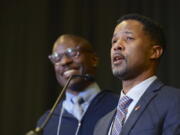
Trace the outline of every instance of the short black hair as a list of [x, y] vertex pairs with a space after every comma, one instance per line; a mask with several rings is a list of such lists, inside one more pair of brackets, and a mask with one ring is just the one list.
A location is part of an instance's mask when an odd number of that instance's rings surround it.
[[143, 23], [144, 29], [144, 31], [149, 34], [150, 38], [157, 44], [160, 45], [164, 50], [166, 47], [166, 43], [164, 31], [161, 25], [148, 17], [135, 13], [130, 13], [132, 14], [128, 14], [123, 16], [119, 19], [117, 21], [118, 24], [122, 22], [122, 21], [129, 20], [134, 20], [139, 21], [142, 25]]

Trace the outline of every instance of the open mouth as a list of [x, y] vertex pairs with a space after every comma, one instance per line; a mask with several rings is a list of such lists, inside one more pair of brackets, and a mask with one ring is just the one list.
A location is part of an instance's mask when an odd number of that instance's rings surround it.
[[124, 59], [125, 58], [121, 55], [117, 54], [115, 55], [114, 55], [112, 60], [113, 62], [113, 64], [121, 64]]

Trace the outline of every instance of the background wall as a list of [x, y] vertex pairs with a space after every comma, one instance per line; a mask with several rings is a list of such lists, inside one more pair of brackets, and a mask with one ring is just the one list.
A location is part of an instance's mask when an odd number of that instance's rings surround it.
[[180, 87], [179, 75], [180, 63], [179, 61], [180, 55], [179, 51], [180, 47], [179, 43], [180, 19], [179, 15], [180, 11], [180, 5], [179, 0], [138, 0], [113, 0], [109, 1], [103, 0], [24, 0], [1, 0], [0, 9], [0, 56], [1, 61], [0, 68], [1, 81], [0, 90], [1, 91], [0, 98], [0, 135], [22, 135], [35, 126], [36, 121], [44, 111], [51, 107], [61, 89], [57, 84], [54, 74], [53, 68], [47, 57], [55, 40], [60, 34], [67, 33], [83, 36], [92, 42], [101, 60], [96, 78], [102, 88], [108, 88], [118, 92], [121, 88], [121, 83], [112, 76], [110, 64], [110, 45], [113, 30], [117, 19], [124, 14], [134, 12], [140, 13], [153, 18], [158, 21], [164, 26], [168, 43], [167, 52], [161, 63], [158, 74], [161, 79], [165, 82], [176, 87]]

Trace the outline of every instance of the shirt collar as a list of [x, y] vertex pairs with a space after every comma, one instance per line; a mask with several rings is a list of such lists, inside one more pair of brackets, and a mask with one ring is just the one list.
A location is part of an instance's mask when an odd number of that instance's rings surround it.
[[100, 89], [98, 85], [96, 84], [98, 83], [93, 83], [89, 85], [85, 90], [81, 92], [77, 95], [76, 96], [68, 92], [66, 92], [66, 98], [63, 102], [63, 108], [67, 111], [72, 114], [76, 117], [73, 113], [74, 112], [73, 109], [74, 104], [72, 102], [73, 98], [77, 98], [77, 96], [81, 96], [82, 97], [84, 101], [81, 105], [84, 112], [81, 118], [82, 118], [85, 113], [87, 109], [90, 104], [90, 103], [93, 99], [100, 91]]
[[[150, 83], [151, 85], [153, 81], [157, 79], [157, 75], [156, 77], [155, 75], [147, 79], [136, 85], [132, 88], [130, 89], [126, 95], [131, 98], [134, 100], [132, 101], [136, 101], [139, 100], [139, 99], [147, 89], [150, 85]], [[125, 94], [124, 95], [123, 91], [121, 91], [121, 96], [122, 98]]]
[[70, 101], [77, 96], [82, 97], [86, 103], [87, 102], [89, 101], [89, 103], [91, 99], [97, 95], [100, 91], [100, 89], [98, 85], [97, 86], [97, 82], [96, 84], [95, 82], [91, 84], [84, 90], [77, 95], [74, 95], [68, 92], [66, 92], [66, 101]]

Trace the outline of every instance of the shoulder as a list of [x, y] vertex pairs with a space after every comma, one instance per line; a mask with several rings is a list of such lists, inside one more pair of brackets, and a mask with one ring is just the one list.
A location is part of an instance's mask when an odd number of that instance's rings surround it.
[[160, 93], [164, 95], [169, 95], [167, 96], [173, 97], [180, 96], [180, 89], [178, 88], [172, 87], [174, 86], [167, 85], [163, 83], [158, 80], [156, 82], [160, 83], [161, 84], [162, 84], [160, 88]]
[[119, 94], [116, 93], [110, 90], [102, 90], [99, 94], [99, 95], [104, 96], [110, 97], [119, 98]]
[[162, 88], [165, 90], [163, 91], [171, 91], [173, 93], [179, 94], [180, 93], [180, 89], [178, 88], [173, 87], [168, 85], [164, 85]]
[[[60, 102], [57, 106], [53, 113], [52, 114], [51, 120], [53, 117], [54, 122], [55, 120], [56, 122], [59, 117], [60, 113], [59, 113], [61, 110], [62, 106], [62, 102]], [[45, 122], [44, 121], [47, 117], [48, 113], [49, 115], [50, 110], [50, 109], [46, 111], [39, 119], [37, 123], [37, 127], [38, 126], [43, 123], [41, 122]]]
[[173, 87], [165, 84], [158, 79], [156, 80], [151, 84], [149, 88], [151, 92], [151, 90], [154, 92], [158, 92], [158, 93], [163, 95], [166, 96], [164, 95], [175, 96], [180, 96], [180, 89], [178, 88]]
[[38, 127], [43, 123], [47, 116], [49, 112], [50, 111], [46, 111], [39, 119], [37, 122], [37, 127]]
[[104, 90], [100, 92], [95, 98], [95, 100], [100, 100], [105, 101], [106, 100], [110, 100], [114, 102], [117, 102], [119, 99], [119, 95], [116, 93], [109, 90]]
[[167, 105], [171, 106], [174, 105], [178, 103], [180, 104], [180, 89], [178, 88], [173, 87], [165, 84], [158, 80], [157, 80], [151, 85], [154, 86], [150, 88], [154, 88], [153, 93], [157, 93], [155, 94], [156, 96], [155, 101], [158, 103], [166, 104], [165, 107], [165, 108], [169, 106]]
[[[95, 122], [101, 118], [105, 115], [110, 112], [116, 108], [118, 103], [119, 97], [118, 95], [113, 93], [114, 92], [108, 91], [103, 91], [99, 93], [92, 101], [89, 106], [84, 118], [84, 120], [88, 120], [87, 119], [91, 121], [91, 122]], [[93, 120], [92, 118], [93, 116]]]
[[159, 95], [165, 98], [168, 98], [166, 100], [172, 101], [173, 100], [179, 100], [180, 102], [180, 89], [178, 88], [173, 87], [171, 86], [165, 85], [161, 88], [161, 92], [160, 90]]
[[100, 110], [103, 109], [101, 110], [105, 109], [103, 110], [108, 110], [108, 111], [113, 109], [117, 106], [119, 98], [119, 95], [116, 94], [110, 91], [105, 91], [107, 90], [100, 92], [92, 101], [89, 107], [89, 109], [95, 110], [97, 109], [99, 110], [98, 108], [102, 108]]

